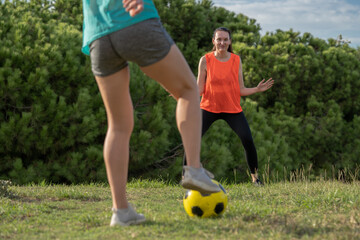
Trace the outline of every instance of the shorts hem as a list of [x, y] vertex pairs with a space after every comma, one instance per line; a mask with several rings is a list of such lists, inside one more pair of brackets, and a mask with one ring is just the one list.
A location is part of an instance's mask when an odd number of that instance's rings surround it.
[[154, 61], [151, 61], [145, 64], [137, 64], [141, 67], [146, 67], [151, 66], [151, 65], [159, 62], [165, 58], [169, 53], [170, 52], [172, 47], [175, 43], [174, 42], [170, 43], [170, 45], [168, 51], [162, 56], [158, 58], [154, 59]]
[[92, 71], [94, 75], [94, 76], [101, 77], [106, 77], [116, 73], [122, 70], [128, 66], [129, 65], [127, 62], [126, 64], [120, 67], [115, 70], [105, 73], [97, 72]]

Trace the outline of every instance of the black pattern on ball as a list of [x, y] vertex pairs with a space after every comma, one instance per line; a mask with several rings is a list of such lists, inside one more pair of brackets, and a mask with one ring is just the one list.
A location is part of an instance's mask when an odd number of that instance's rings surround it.
[[203, 215], [203, 210], [202, 212], [201, 208], [194, 206], [196, 207], [192, 207], [192, 213], [197, 216], [200, 217]]
[[210, 194], [200, 193], [203, 197], [210, 196]]
[[216, 214], [220, 214], [224, 209], [224, 204], [222, 203], [218, 203], [215, 208], [215, 210], [214, 210]]

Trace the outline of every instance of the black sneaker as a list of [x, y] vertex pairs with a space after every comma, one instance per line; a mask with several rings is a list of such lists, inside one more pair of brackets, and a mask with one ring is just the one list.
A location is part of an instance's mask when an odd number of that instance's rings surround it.
[[255, 182], [253, 182], [254, 185], [260, 187], [265, 185], [258, 179], [257, 178]]

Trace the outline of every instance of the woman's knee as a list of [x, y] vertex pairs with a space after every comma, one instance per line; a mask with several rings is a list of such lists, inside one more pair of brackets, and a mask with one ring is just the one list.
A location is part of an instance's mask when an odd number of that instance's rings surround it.
[[108, 121], [108, 131], [115, 132], [113, 133], [118, 133], [124, 135], [130, 136], [132, 132], [134, 127], [134, 123], [133, 118], [130, 118], [126, 120], [122, 119], [123, 120], [116, 120], [112, 119]]
[[174, 96], [178, 96], [176, 97], [179, 98], [187, 96], [198, 97], [198, 89], [196, 83], [194, 84], [188, 83], [190, 82], [185, 82], [184, 84], [180, 85], [178, 89], [174, 92]]

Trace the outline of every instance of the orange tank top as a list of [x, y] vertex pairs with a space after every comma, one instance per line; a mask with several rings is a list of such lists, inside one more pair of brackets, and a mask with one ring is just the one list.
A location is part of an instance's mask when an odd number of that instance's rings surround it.
[[240, 103], [239, 69], [240, 63], [240, 58], [238, 55], [231, 53], [231, 57], [228, 61], [224, 62], [219, 61], [215, 56], [213, 52], [212, 52], [205, 55], [206, 59], [206, 64], [207, 74], [203, 93], [200, 105], [200, 108], [210, 112], [217, 113], [237, 113], [242, 112], [242, 109]]

